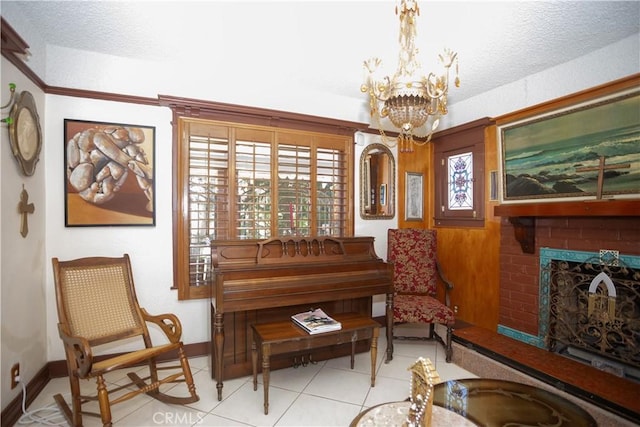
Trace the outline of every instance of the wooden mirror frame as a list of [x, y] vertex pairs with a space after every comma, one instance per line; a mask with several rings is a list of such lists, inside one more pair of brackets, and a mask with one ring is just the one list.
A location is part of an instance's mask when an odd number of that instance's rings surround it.
[[[395, 160], [393, 154], [389, 148], [384, 144], [371, 144], [364, 148], [360, 158], [360, 214], [361, 218], [366, 220], [381, 219], [392, 219], [395, 215], [395, 196], [396, 192], [395, 183]], [[376, 171], [375, 175], [371, 171]]]

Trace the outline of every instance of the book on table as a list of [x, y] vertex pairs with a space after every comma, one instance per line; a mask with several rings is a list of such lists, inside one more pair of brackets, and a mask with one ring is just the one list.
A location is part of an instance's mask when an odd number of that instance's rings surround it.
[[342, 327], [341, 323], [330, 317], [321, 309], [316, 309], [296, 314], [291, 317], [293, 321], [304, 329], [310, 334], [314, 334], [338, 330]]

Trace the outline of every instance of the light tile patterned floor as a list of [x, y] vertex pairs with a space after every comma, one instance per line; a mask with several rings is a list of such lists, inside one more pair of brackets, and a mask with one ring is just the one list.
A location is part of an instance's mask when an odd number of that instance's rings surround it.
[[[144, 395], [112, 407], [114, 426], [338, 426], [345, 427], [364, 409], [383, 402], [403, 400], [408, 397], [410, 376], [407, 368], [419, 357], [430, 358], [443, 380], [466, 378], [475, 378], [475, 375], [453, 364], [445, 363], [443, 346], [431, 341], [395, 340], [394, 360], [388, 364], [384, 364], [384, 353], [386, 342], [382, 329], [379, 346], [375, 388], [370, 386], [370, 353], [356, 354], [355, 368], [351, 371], [348, 357], [333, 359], [304, 367], [276, 370], [271, 373], [269, 415], [263, 414], [263, 395], [261, 379], [257, 392], [253, 390], [252, 380], [250, 376], [224, 381], [223, 401], [217, 401], [215, 383], [211, 378], [209, 357], [191, 358], [190, 362], [200, 401], [187, 406], [166, 405]], [[27, 411], [53, 404], [53, 394], [61, 393], [67, 398], [69, 394], [68, 381], [65, 377], [51, 380]], [[108, 375], [108, 382], [119, 383], [124, 380], [124, 372], [115, 372]], [[84, 425], [89, 427], [101, 425], [99, 418], [84, 416]], [[186, 393], [184, 385], [176, 385], [174, 391]], [[85, 382], [83, 388], [93, 389], [94, 382]], [[43, 423], [27, 421], [27, 425], [43, 425]]]

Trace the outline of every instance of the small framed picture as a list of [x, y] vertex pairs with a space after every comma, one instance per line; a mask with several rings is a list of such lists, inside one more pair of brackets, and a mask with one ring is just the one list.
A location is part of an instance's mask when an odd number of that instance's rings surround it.
[[422, 221], [424, 217], [423, 212], [424, 208], [423, 189], [423, 174], [414, 172], [406, 172], [405, 179], [405, 220], [409, 221], [413, 220], [418, 221]]
[[498, 171], [496, 170], [492, 170], [494, 171], [490, 171], [490, 201], [494, 201], [498, 200]]
[[381, 184], [380, 187], [380, 205], [382, 206], [386, 206], [387, 202], [387, 184]]

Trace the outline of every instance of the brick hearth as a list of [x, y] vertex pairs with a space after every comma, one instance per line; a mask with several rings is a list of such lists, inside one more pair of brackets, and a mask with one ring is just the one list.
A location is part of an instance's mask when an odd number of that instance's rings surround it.
[[578, 362], [488, 330], [459, 322], [454, 332], [453, 362], [479, 376], [521, 382], [554, 392], [572, 401], [587, 410], [597, 421], [600, 427], [609, 427], [633, 426], [640, 422], [640, 384], [596, 369]]

